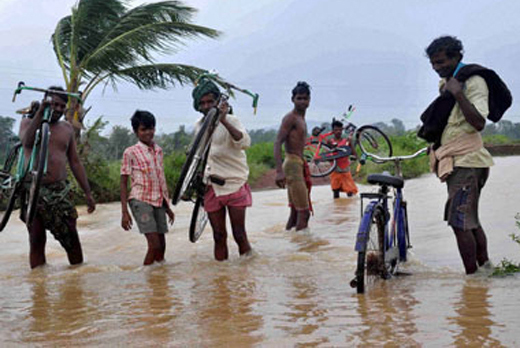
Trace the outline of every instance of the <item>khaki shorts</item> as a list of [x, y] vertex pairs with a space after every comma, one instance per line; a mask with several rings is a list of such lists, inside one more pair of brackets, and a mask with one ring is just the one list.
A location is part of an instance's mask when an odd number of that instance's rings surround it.
[[166, 210], [164, 206], [156, 207], [150, 204], [132, 198], [129, 202], [130, 207], [136, 223], [141, 234], [151, 233], [167, 233], [168, 229], [166, 217]]
[[304, 177], [304, 164], [303, 159], [298, 156], [287, 153], [283, 165], [283, 169], [286, 179], [289, 204], [297, 210], [305, 210], [309, 209], [309, 194]]
[[469, 230], [479, 228], [480, 226], [478, 211], [479, 202], [481, 189], [484, 187], [489, 175], [489, 168], [471, 168], [455, 167], [453, 172], [449, 175], [446, 181], [448, 189], [448, 199], [445, 206], [444, 220], [451, 226], [463, 230]]

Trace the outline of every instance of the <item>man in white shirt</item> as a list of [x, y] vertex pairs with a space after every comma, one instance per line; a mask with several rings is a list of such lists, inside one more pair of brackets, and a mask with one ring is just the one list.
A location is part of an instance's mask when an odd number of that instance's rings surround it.
[[204, 176], [207, 180], [207, 187], [204, 199], [204, 208], [208, 214], [213, 233], [215, 243], [214, 254], [216, 260], [221, 261], [228, 259], [226, 220], [226, 208], [229, 213], [233, 235], [238, 246], [240, 255], [248, 254], [251, 250], [245, 228], [245, 216], [246, 208], [252, 205], [251, 191], [247, 181], [249, 173], [245, 151], [250, 145], [251, 141], [249, 136], [237, 117], [228, 114], [230, 107], [226, 101], [220, 102], [220, 90], [210, 79], [202, 79], [193, 91], [194, 108], [206, 117], [212, 108], [219, 107], [220, 120], [213, 134], [207, 165]]

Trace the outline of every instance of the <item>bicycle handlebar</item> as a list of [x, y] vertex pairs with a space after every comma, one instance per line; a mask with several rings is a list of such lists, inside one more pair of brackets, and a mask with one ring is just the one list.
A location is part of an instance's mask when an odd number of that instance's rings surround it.
[[364, 159], [369, 159], [376, 163], [383, 163], [393, 161], [395, 162], [405, 160], [411, 159], [424, 155], [428, 152], [428, 147], [425, 147], [410, 155], [397, 156], [387, 157], [381, 157], [374, 154], [364, 154], [362, 155], [366, 158]]
[[208, 72], [202, 74], [197, 78], [196, 83], [205, 77], [211, 79], [222, 86], [228, 90], [233, 89], [249, 96], [253, 98], [252, 104], [253, 109], [254, 107], [254, 114], [256, 114], [258, 105], [259, 95], [248, 90], [240, 88], [220, 78], [217, 73], [212, 73]]
[[15, 90], [13, 96], [12, 102], [15, 102], [17, 94], [21, 94], [22, 90], [26, 90], [40, 92], [47, 94], [59, 94], [64, 95], [77, 99], [82, 105], [83, 101], [80, 97], [82, 97], [82, 93], [81, 92], [77, 93], [73, 93], [69, 92], [56, 90], [42, 89], [42, 88], [26, 86], [24, 82], [20, 81], [18, 84], [18, 86]]

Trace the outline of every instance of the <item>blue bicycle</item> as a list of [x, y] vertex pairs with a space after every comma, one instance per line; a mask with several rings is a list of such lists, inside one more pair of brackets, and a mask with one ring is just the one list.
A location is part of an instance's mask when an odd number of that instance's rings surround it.
[[[368, 183], [380, 186], [378, 193], [361, 193], [361, 221], [357, 235], [355, 249], [358, 254], [357, 266], [355, 277], [350, 283], [351, 287], [356, 288], [358, 293], [364, 293], [366, 284], [371, 280], [378, 278], [387, 279], [396, 273], [399, 262], [406, 262], [408, 249], [411, 248], [407, 210], [407, 206], [403, 193], [404, 180], [402, 176], [401, 161], [411, 159], [427, 154], [427, 148], [422, 149], [411, 155], [403, 156], [381, 157], [366, 151], [361, 147], [362, 153], [361, 160], [370, 160], [378, 164], [393, 162], [395, 166], [395, 175], [385, 172], [378, 174], [370, 174], [367, 178]], [[371, 200], [364, 209], [364, 199]], [[392, 197], [392, 214], [390, 214], [390, 201]], [[390, 194], [393, 189], [393, 197]]]

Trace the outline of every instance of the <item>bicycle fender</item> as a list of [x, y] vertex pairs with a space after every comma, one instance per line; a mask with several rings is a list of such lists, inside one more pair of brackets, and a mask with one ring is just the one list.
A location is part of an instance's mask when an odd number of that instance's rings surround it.
[[356, 240], [355, 251], [360, 252], [365, 250], [369, 232], [370, 225], [372, 218], [373, 213], [378, 203], [377, 201], [371, 201], [366, 207], [357, 233]]

